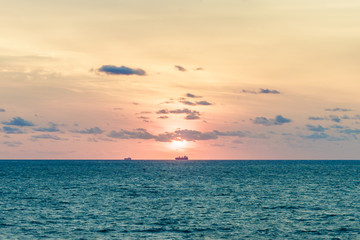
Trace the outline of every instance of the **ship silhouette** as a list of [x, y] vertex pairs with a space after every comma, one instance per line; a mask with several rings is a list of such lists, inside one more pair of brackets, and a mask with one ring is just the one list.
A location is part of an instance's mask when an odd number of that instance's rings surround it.
[[174, 159], [176, 160], [188, 160], [188, 158], [185, 154], [184, 156], [179, 156]]

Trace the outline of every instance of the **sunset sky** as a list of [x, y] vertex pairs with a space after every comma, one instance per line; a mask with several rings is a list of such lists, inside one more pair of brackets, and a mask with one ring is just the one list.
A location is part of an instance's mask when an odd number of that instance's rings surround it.
[[65, 0], [61, 1], [43, 0], [21, 1], [23, 0], [2, 1], [0, 12], [0, 159], [121, 159], [128, 156], [137, 159], [172, 159], [176, 156], [186, 154], [191, 159], [360, 159], [360, 153], [360, 14], [360, 0], [177, 0]]

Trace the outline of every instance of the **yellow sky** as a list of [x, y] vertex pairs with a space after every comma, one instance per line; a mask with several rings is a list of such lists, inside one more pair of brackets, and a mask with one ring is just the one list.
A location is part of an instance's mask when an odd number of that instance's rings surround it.
[[[178, 154], [188, 154], [194, 159], [211, 159], [358, 158], [359, 115], [358, 82], [360, 57], [359, 2], [348, 0], [291, 1], [287, 0], [199, 1], [121, 1], [117, 0], [93, 1], [78, 0], [56, 1], [35, 0], [26, 2], [16, 0], [3, 2], [0, 11], [0, 110], [0, 158], [122, 158], [129, 155], [135, 158], [171, 159]], [[126, 67], [132, 70], [143, 69], [147, 75], [130, 75], [101, 71], [102, 66]], [[189, 139], [184, 145], [159, 140], [159, 136], [167, 132]], [[183, 132], [175, 134], [176, 130], [190, 130], [199, 132], [201, 136], [187, 135]], [[34, 126], [11, 122], [16, 117], [31, 122]], [[139, 127], [152, 136], [147, 138], [139, 134]], [[136, 135], [110, 135], [112, 131], [124, 134], [123, 130]], [[50, 122], [56, 124], [56, 131], [49, 129]], [[170, 113], [184, 109], [193, 113]], [[169, 113], [161, 115], [156, 112], [166, 109]], [[187, 92], [202, 98], [186, 97]], [[205, 100], [212, 105], [195, 104]], [[103, 131], [94, 134], [95, 127]], [[176, 65], [186, 69], [180, 72]], [[208, 132], [213, 137], [206, 140]], [[186, 105], [186, 101], [197, 105]]]

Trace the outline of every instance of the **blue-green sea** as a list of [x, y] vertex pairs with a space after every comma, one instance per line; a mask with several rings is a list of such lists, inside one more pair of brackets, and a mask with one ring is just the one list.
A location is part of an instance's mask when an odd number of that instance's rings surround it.
[[360, 161], [66, 161], [2, 160], [0, 164], [0, 239], [257, 239], [360, 239]]

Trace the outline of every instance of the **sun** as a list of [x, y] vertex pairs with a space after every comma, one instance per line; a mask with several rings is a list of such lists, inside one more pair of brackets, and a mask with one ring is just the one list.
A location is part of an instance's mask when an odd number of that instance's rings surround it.
[[177, 139], [173, 139], [170, 144], [170, 147], [173, 149], [182, 149], [182, 148], [186, 147], [187, 143], [187, 141], [183, 139], [179, 138], [175, 138]]

